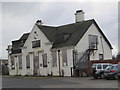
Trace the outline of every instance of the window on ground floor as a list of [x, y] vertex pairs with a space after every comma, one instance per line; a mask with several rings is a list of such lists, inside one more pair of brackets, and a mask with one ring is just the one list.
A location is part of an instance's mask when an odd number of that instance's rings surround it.
[[52, 63], [53, 67], [57, 67], [57, 53], [58, 52], [54, 51], [52, 53]]
[[22, 69], [22, 55], [19, 55], [18, 57], [19, 65], [19, 69]]
[[26, 57], [26, 68], [30, 68], [30, 56], [28, 54]]
[[68, 66], [67, 57], [67, 50], [62, 50], [62, 65], [64, 66]]
[[13, 56], [11, 56], [11, 68], [14, 69], [15, 69], [15, 57]]
[[45, 54], [42, 54], [43, 62], [43, 67], [47, 67], [47, 53], [43, 53]]

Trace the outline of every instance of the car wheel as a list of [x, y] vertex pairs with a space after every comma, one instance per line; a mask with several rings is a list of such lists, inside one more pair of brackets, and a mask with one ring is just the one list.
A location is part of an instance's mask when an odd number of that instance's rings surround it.
[[98, 79], [98, 77], [96, 76], [94, 76], [94, 79]]
[[102, 80], [104, 78], [104, 74], [101, 74], [100, 77]]
[[116, 73], [114, 76], [114, 79], [118, 79], [118, 77]]

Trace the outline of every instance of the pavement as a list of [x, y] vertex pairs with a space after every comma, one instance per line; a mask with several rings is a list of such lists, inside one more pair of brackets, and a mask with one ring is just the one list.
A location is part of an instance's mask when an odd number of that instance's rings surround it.
[[[39, 77], [35, 76], [37, 77], [29, 76], [15, 76], [3, 75], [5, 76], [0, 76], [0, 77], [5, 78], [9, 77], [10, 78], [25, 78], [34, 79], [47, 78], [48, 78], [48, 77], [44, 77], [40, 76], [42, 77]], [[51, 77], [49, 77], [49, 78], [50, 78]]]
[[15, 76], [3, 76], [2, 79], [2, 87], [5, 88], [113, 88], [111, 89], [116, 88], [118, 88], [118, 80], [113, 80], [97, 79], [92, 79], [92, 77], [25, 77], [17, 76], [19, 77]]

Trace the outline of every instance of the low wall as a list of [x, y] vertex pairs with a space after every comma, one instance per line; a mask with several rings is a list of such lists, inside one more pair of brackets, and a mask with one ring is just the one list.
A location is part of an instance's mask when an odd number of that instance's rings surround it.
[[107, 63], [116, 64], [120, 61], [117, 59], [113, 59], [111, 60], [93, 60], [88, 62], [88, 68], [84, 69], [80, 69], [75, 71], [75, 73], [76, 73], [78, 74], [74, 76], [84, 76], [85, 73], [85, 76], [91, 76], [92, 66], [94, 63]]

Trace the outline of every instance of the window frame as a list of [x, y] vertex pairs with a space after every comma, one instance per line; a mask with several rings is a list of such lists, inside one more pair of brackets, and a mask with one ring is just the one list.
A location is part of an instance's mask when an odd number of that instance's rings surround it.
[[[9, 57], [11, 58], [11, 69], [15, 69], [15, 57], [13, 56]], [[14, 67], [13, 68], [13, 66], [14, 66]]]
[[53, 67], [57, 67], [57, 52], [56, 51], [52, 51], [51, 55], [52, 53], [52, 65]]
[[30, 54], [26, 55], [26, 68], [29, 69], [30, 67], [30, 55], [28, 55]]
[[[91, 35], [90, 33], [89, 38], [89, 49], [94, 49], [94, 48], [97, 49], [98, 49], [98, 35]], [[93, 45], [90, 44], [95, 44], [97, 46], [93, 48], [93, 46]], [[94, 40], [95, 40], [97, 41], [95, 42], [94, 43], [93, 38], [96, 38]], [[92, 40], [92, 41], [91, 41], [91, 40]]]
[[41, 41], [39, 40], [35, 40], [37, 41], [32, 41], [32, 48], [37, 48], [41, 47]]
[[22, 69], [22, 55], [19, 55], [18, 58], [19, 65], [19, 69]]
[[[103, 54], [99, 54], [99, 60], [104, 60]], [[102, 57], [102, 58], [101, 59], [101, 57]]]
[[[67, 49], [63, 50], [62, 51], [62, 66], [68, 66], [67, 55]], [[66, 65], [63, 64], [66, 63]]]
[[47, 53], [43, 53], [45, 54], [42, 54], [43, 66], [43, 67], [47, 67], [48, 66], [47, 63]]

